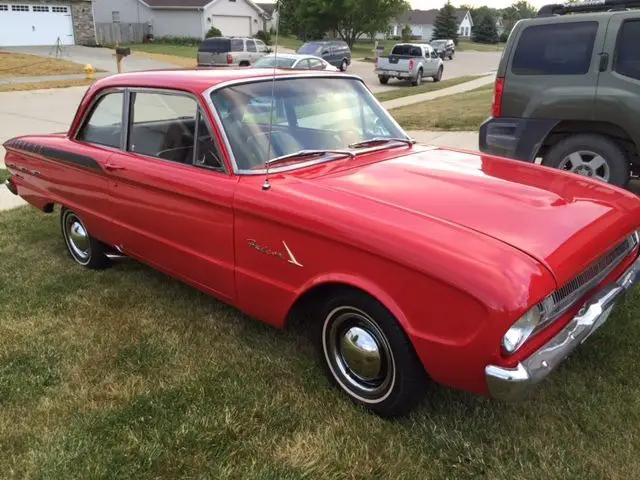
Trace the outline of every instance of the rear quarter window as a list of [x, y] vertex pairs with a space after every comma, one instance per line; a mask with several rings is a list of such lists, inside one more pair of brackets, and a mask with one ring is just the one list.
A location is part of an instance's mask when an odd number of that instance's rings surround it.
[[556, 23], [540, 25], [533, 25], [526, 27], [520, 37], [515, 51], [511, 68], [511, 72], [517, 75], [576, 75], [588, 73], [590, 67], [596, 34], [598, 29], [598, 22], [592, 21], [584, 22]]
[[618, 73], [625, 76], [640, 80], [640, 20], [628, 20], [623, 23], [619, 33], [614, 60], [614, 70]]
[[234, 39], [230, 41], [230, 51], [235, 52], [240, 52], [244, 51], [244, 41], [241, 39]]

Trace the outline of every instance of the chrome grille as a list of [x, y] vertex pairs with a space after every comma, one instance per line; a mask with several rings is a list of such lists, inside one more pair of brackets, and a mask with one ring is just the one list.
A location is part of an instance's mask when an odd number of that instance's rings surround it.
[[[545, 317], [545, 322], [538, 327], [542, 328], [562, 315], [576, 303], [587, 291], [595, 286], [614, 270], [638, 245], [638, 234], [634, 233], [599, 259], [580, 274], [552, 294], [550, 298], [551, 302], [547, 300], [539, 305], [543, 309]], [[549, 310], [549, 303], [553, 306]]]

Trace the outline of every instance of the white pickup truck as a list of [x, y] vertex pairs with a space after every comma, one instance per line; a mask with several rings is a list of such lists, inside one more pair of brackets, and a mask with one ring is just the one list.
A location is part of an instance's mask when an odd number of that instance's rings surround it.
[[421, 84], [424, 77], [432, 77], [435, 82], [439, 81], [442, 77], [444, 67], [444, 63], [435, 50], [429, 44], [405, 43], [395, 44], [389, 56], [379, 56], [376, 61], [375, 70], [381, 84], [387, 84], [390, 78], [406, 79], [410, 79], [414, 86]]

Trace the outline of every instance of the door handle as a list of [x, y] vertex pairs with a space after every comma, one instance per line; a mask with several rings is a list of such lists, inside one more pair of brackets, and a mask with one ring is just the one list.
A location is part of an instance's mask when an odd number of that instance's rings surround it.
[[107, 171], [118, 171], [125, 170], [125, 167], [123, 166], [112, 164], [108, 164], [104, 166]]
[[608, 64], [609, 54], [607, 53], [600, 53], [599, 72], [603, 72], [606, 71]]

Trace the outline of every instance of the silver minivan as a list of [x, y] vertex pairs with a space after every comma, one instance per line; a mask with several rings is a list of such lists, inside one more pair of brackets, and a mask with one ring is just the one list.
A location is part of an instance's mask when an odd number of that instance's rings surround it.
[[212, 37], [204, 40], [199, 47], [198, 56], [198, 66], [204, 67], [241, 66], [249, 66], [253, 64], [260, 58], [270, 51], [262, 40], [249, 37]]

